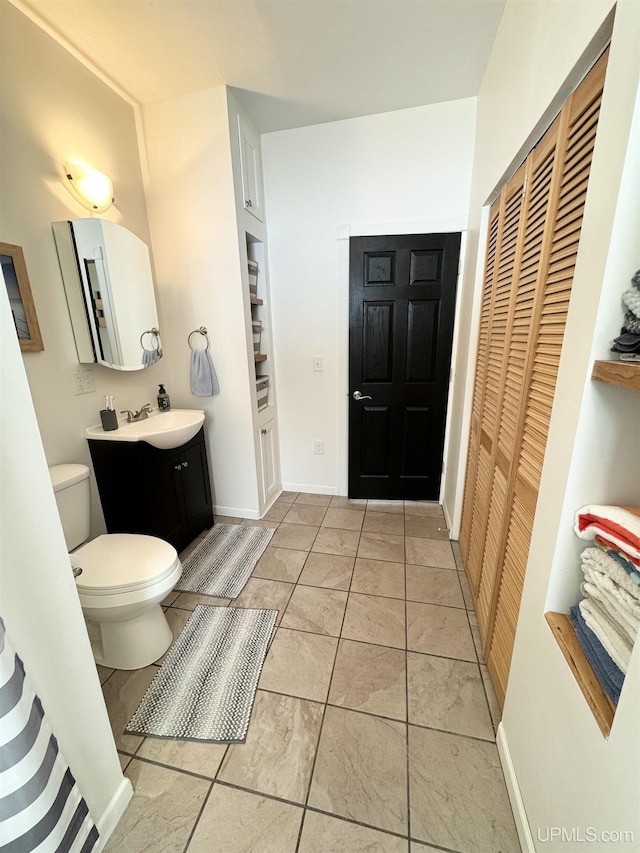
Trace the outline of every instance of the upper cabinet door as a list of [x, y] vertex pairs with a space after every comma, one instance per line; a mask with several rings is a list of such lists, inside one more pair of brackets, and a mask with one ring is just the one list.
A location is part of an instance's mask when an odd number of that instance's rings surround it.
[[243, 197], [244, 208], [260, 221], [264, 221], [264, 216], [262, 186], [262, 169], [259, 137], [247, 123], [238, 114], [238, 125]]

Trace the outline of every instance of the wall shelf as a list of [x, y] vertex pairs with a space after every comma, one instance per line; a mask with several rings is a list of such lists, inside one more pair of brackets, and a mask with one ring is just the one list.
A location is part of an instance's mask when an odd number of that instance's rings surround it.
[[264, 304], [264, 300], [255, 296], [250, 296], [250, 303], [253, 305], [259, 306]]
[[577, 639], [574, 628], [570, 618], [567, 614], [554, 612], [546, 612], [545, 617], [568, 664], [605, 738], [609, 735], [613, 721], [615, 711], [615, 707], [600, 684], [591, 667]]
[[640, 362], [630, 362], [607, 360], [598, 360], [594, 362], [591, 379], [635, 390], [640, 390]]
[[260, 362], [268, 360], [267, 359], [267, 355], [265, 354], [255, 354], [254, 356], [254, 360], [256, 363]]

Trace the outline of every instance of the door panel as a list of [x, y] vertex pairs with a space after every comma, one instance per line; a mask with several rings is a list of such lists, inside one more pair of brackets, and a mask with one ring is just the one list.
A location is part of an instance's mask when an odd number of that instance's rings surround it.
[[[350, 402], [349, 425], [349, 493], [351, 497], [393, 499], [438, 499], [440, 487], [460, 242], [460, 234], [442, 234], [352, 238], [350, 262]], [[360, 391], [365, 400], [353, 400], [353, 391]]]

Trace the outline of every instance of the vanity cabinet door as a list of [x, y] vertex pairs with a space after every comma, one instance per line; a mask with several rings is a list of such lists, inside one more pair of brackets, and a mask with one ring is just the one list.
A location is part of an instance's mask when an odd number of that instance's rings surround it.
[[180, 552], [207, 528], [213, 525], [212, 507], [204, 433], [202, 429], [192, 440], [179, 448], [168, 450], [157, 449], [144, 442], [127, 442], [90, 440], [89, 445], [107, 529], [108, 533], [137, 533], [156, 536], [169, 542]]

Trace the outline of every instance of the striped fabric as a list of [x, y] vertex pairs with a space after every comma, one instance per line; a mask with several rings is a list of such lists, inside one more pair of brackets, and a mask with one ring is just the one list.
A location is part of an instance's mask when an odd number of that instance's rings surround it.
[[40, 700], [31, 687], [22, 662], [9, 643], [3, 621], [0, 617], [0, 853], [89, 853], [98, 842], [98, 833], [74, 778], [58, 748], [57, 742], [49, 726]]

